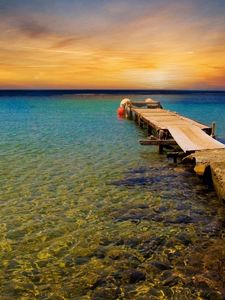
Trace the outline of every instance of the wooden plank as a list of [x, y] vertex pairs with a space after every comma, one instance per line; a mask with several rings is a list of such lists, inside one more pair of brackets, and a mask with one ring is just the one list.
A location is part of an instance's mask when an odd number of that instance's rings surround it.
[[180, 116], [181, 118], [182, 119], [189, 122], [189, 123], [199, 127], [199, 128], [204, 129], [209, 129], [210, 127], [206, 125], [200, 123], [192, 119], [182, 116]]
[[[192, 125], [188, 120], [185, 120], [181, 118], [171, 117], [162, 116], [161, 118], [154, 117], [143, 115], [143, 117], [146, 121], [147, 122], [151, 122], [151, 125], [152, 123], [154, 127], [154, 123], [158, 128], [163, 129], [168, 129], [168, 126], [175, 125]], [[209, 129], [209, 127], [204, 126], [206, 125], [198, 124], [192, 124], [195, 126], [199, 127], [201, 129]]]
[[168, 129], [168, 125], [184, 125], [188, 123], [182, 120], [168, 120], [166, 121], [164, 117], [163, 120], [164, 121], [157, 119], [157, 120], [153, 118], [149, 117], [142, 116], [143, 120], [148, 124], [149, 124], [154, 128], [158, 130], [163, 129], [163, 130], [167, 130]]
[[155, 129], [158, 130], [162, 129], [166, 129], [166, 127], [162, 128], [160, 125], [160, 123], [155, 121], [151, 121], [151, 118], [147, 118], [143, 116], [142, 115], [142, 119], [146, 122], [145, 123], [149, 125]]
[[154, 126], [157, 130], [160, 129], [166, 129], [169, 127], [166, 125], [175, 125], [175, 123], [180, 124], [178, 125], [184, 124], [189, 125], [187, 124], [192, 124], [202, 129], [209, 129], [211, 128], [203, 124], [197, 122], [193, 120], [179, 115], [175, 112], [171, 112], [163, 109], [158, 108], [156, 109], [136, 109], [132, 108], [132, 110], [145, 120], [146, 123], [149, 123], [153, 128]]
[[142, 108], [137, 108], [131, 107], [132, 110], [138, 113], [149, 112], [147, 113], [155, 112], [153, 113], [162, 112], [167, 112], [169, 111], [160, 108], [150, 109], [144, 108], [140, 109]]
[[168, 129], [170, 133], [184, 152], [200, 150], [207, 149], [212, 149], [225, 148], [225, 145], [214, 139], [199, 128], [197, 126], [193, 125], [185, 126], [168, 126]]
[[177, 145], [176, 141], [174, 140], [163, 140], [155, 139], [153, 140], [147, 139], [145, 140], [139, 140], [139, 143], [142, 145], [160, 145], [164, 146], [171, 145]]

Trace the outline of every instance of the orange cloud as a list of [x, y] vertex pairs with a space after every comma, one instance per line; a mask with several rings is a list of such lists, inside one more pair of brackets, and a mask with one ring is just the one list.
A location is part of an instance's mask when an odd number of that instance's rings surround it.
[[166, 6], [164, 1], [155, 2], [142, 0], [140, 5], [131, 0], [131, 2], [121, 1], [107, 2], [97, 9], [89, 10], [79, 6], [79, 14], [68, 4], [75, 16], [69, 10], [67, 15], [54, 8], [51, 14], [32, 11], [26, 18], [23, 17], [24, 11], [20, 10], [16, 16], [9, 14], [10, 9], [7, 5], [7, 14], [0, 19], [0, 29], [2, 33], [0, 43], [0, 87], [57, 88], [178, 88], [190, 89], [195, 88], [206, 88], [225, 89], [224, 71], [225, 67], [225, 42], [223, 30], [225, 21], [222, 14], [217, 10], [213, 12], [211, 16], [206, 8], [198, 7], [194, 1], [168, 1]]

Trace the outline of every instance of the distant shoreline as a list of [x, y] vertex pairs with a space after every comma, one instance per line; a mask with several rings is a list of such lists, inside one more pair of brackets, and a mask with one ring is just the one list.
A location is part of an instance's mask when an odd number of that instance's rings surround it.
[[13, 96], [17, 95], [22, 96], [39, 96], [70, 95], [122, 95], [126, 94], [127, 95], [147, 95], [151, 94], [153, 95], [162, 94], [166, 95], [183, 94], [225, 94], [225, 89], [224, 91], [220, 90], [167, 90], [151, 89], [147, 90], [139, 89], [2, 89], [0, 92], [0, 96]]

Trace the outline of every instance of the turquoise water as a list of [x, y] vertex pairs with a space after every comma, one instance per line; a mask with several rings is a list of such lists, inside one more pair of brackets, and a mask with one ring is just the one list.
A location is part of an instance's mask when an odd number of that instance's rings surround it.
[[[220, 203], [211, 187], [206, 186], [194, 174], [191, 166], [178, 164], [168, 161], [164, 155], [159, 155], [156, 148], [139, 146], [138, 140], [146, 134], [131, 121], [116, 118], [116, 110], [121, 100], [125, 95], [69, 95], [33, 97], [15, 95], [11, 97], [0, 97], [0, 265], [0, 299], [7, 299], [224, 299], [225, 295], [225, 250], [224, 243], [225, 206]], [[185, 95], [153, 95], [154, 99], [160, 100], [164, 107], [208, 124], [217, 121], [217, 134], [220, 139], [225, 140], [225, 94], [187, 94]], [[144, 99], [150, 96], [129, 95], [131, 99]]]

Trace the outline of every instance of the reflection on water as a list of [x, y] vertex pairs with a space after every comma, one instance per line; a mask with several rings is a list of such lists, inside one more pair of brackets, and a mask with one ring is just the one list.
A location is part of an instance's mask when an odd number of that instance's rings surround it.
[[113, 99], [105, 99], [104, 103], [96, 97], [76, 99], [19, 99], [5, 99], [0, 102], [1, 125], [0, 134], [0, 180], [1, 188], [0, 211], [1, 220], [0, 227], [0, 265], [0, 294], [2, 299], [225, 299], [225, 244], [224, 240], [225, 208], [219, 201], [211, 188], [203, 185], [188, 166], [173, 164], [155, 152], [155, 148], [141, 147], [136, 141], [144, 134], [131, 122], [117, 119], [115, 113], [118, 102]]

